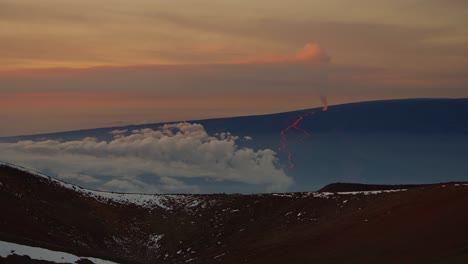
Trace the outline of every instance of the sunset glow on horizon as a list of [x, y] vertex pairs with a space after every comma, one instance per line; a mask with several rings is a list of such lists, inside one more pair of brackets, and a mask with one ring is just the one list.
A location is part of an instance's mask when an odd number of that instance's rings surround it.
[[270, 113], [317, 107], [321, 107], [320, 96], [327, 95], [330, 105], [357, 101], [406, 98], [468, 97], [468, 24], [467, 3], [463, 1], [415, 0], [384, 2], [367, 0], [351, 1], [330, 0], [326, 2], [320, 1], [294, 0], [289, 2], [268, 0], [248, 1], [234, 1], [192, 0], [181, 2], [139, 0], [135, 1], [111, 0], [100, 1], [4, 0], [0, 2], [0, 122], [9, 124], [0, 128], [0, 136], [38, 133], [147, 122], [159, 122]]

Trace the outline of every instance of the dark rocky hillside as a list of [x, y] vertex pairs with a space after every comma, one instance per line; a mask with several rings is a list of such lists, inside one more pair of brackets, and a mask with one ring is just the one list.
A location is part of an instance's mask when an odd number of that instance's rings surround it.
[[[468, 184], [454, 183], [412, 186], [382, 186], [343, 184], [326, 186], [319, 192], [247, 195], [225, 194], [199, 195], [152, 195], [107, 193], [92, 191], [58, 181], [36, 173], [0, 164], [0, 241], [4, 241], [70, 253], [81, 256], [105, 259], [120, 263], [317, 263], [468, 263]], [[48, 263], [43, 261], [33, 261], [13, 254], [5, 258], [0, 258], [0, 263]], [[85, 259], [81, 263], [91, 263]]]

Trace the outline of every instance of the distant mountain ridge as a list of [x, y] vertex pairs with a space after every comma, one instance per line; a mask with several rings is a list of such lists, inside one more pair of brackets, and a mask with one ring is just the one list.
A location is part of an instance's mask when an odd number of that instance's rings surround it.
[[[310, 118], [314, 122], [304, 122], [303, 127], [317, 133], [332, 132], [356, 132], [360, 133], [383, 132], [426, 133], [455, 133], [468, 134], [468, 122], [462, 122], [464, 117], [468, 117], [468, 98], [460, 99], [407, 99], [387, 100], [360, 102], [329, 106], [328, 111], [322, 115], [318, 114]], [[212, 133], [229, 131], [234, 134], [265, 133], [278, 132], [282, 130], [289, 120], [293, 120], [303, 113], [309, 111], [321, 112], [321, 108], [314, 108], [273, 114], [194, 120], [188, 120], [183, 122], [198, 123], [204, 125], [207, 130]], [[45, 137], [50, 138], [59, 138], [65, 140], [76, 139], [77, 136], [106, 136], [100, 133], [121, 129], [128, 129], [155, 128], [168, 123], [177, 123], [181, 121], [154, 123], [136, 125], [120, 126], [82, 130], [29, 135], [5, 137], [0, 137], [0, 142], [11, 142], [21, 140], [38, 140]]]
[[418, 188], [429, 187], [442, 184], [467, 184], [467, 182], [451, 182], [449, 183], [427, 184], [420, 184], [388, 185], [367, 184], [353, 183], [335, 183], [329, 184], [317, 191], [319, 192], [362, 192], [380, 190], [390, 190], [407, 189]]
[[[187, 121], [201, 124], [209, 135], [228, 131], [241, 139], [235, 142], [239, 148], [270, 149], [277, 152], [278, 164], [296, 183], [288, 190], [297, 192], [317, 189], [334, 182], [358, 182], [370, 184], [423, 184], [453, 181], [468, 181], [468, 114], [468, 99], [403, 99], [397, 100], [373, 101], [330, 106], [327, 112], [321, 112], [321, 108], [266, 115]], [[65, 132], [37, 135], [0, 138], [0, 142], [16, 142], [20, 140], [59, 140], [63, 141], [80, 140], [87, 137], [93, 137], [103, 141], [112, 141], [114, 136], [110, 132], [114, 130], [128, 130], [122, 135], [129, 135], [133, 130], [147, 128], [155, 130], [165, 123], [137, 125]], [[317, 113], [306, 117], [299, 123], [299, 127], [311, 135], [298, 144], [294, 141], [298, 134], [291, 135], [292, 144], [288, 147], [295, 169], [289, 169], [287, 153], [279, 150], [281, 137], [280, 132], [304, 114], [312, 111]], [[202, 193], [224, 192], [229, 193], [243, 192], [248, 193], [262, 192], [260, 188], [247, 185], [236, 185], [232, 182], [212, 181], [193, 181], [204, 185]], [[242, 140], [246, 136], [250, 137], [254, 140]]]

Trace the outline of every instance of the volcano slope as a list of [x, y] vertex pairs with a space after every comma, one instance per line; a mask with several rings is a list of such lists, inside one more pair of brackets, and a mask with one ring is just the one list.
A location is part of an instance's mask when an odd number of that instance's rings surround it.
[[[83, 257], [78, 263], [99, 263], [85, 257], [91, 257], [121, 263], [468, 263], [468, 183], [450, 183], [429, 185], [379, 186], [352, 184], [336, 184], [328, 186], [319, 192], [243, 195], [233, 194], [187, 195], [155, 195], [110, 193], [88, 190], [50, 178], [45, 175], [11, 165], [0, 165], [0, 241], [64, 252]], [[0, 263], [52, 263], [42, 260], [33, 261], [19, 253], [11, 252], [0, 256]]]

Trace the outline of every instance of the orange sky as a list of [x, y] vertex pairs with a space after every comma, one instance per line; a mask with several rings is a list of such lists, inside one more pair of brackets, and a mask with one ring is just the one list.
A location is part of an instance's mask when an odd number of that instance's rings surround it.
[[226, 1], [200, 0], [175, 1], [149, 0], [58, 1], [52, 0], [2, 0], [0, 4], [0, 122], [9, 126], [0, 126], [0, 136], [107, 126], [111, 124], [124, 124], [278, 112], [320, 106], [319, 95], [327, 94], [330, 104], [346, 102], [392, 98], [437, 97], [468, 97], [468, 6], [465, 1], [415, 0], [397, 0], [388, 2], [365, 0], [348, 1], [340, 0], [319, 1], [309, 0], [252, 0]]

